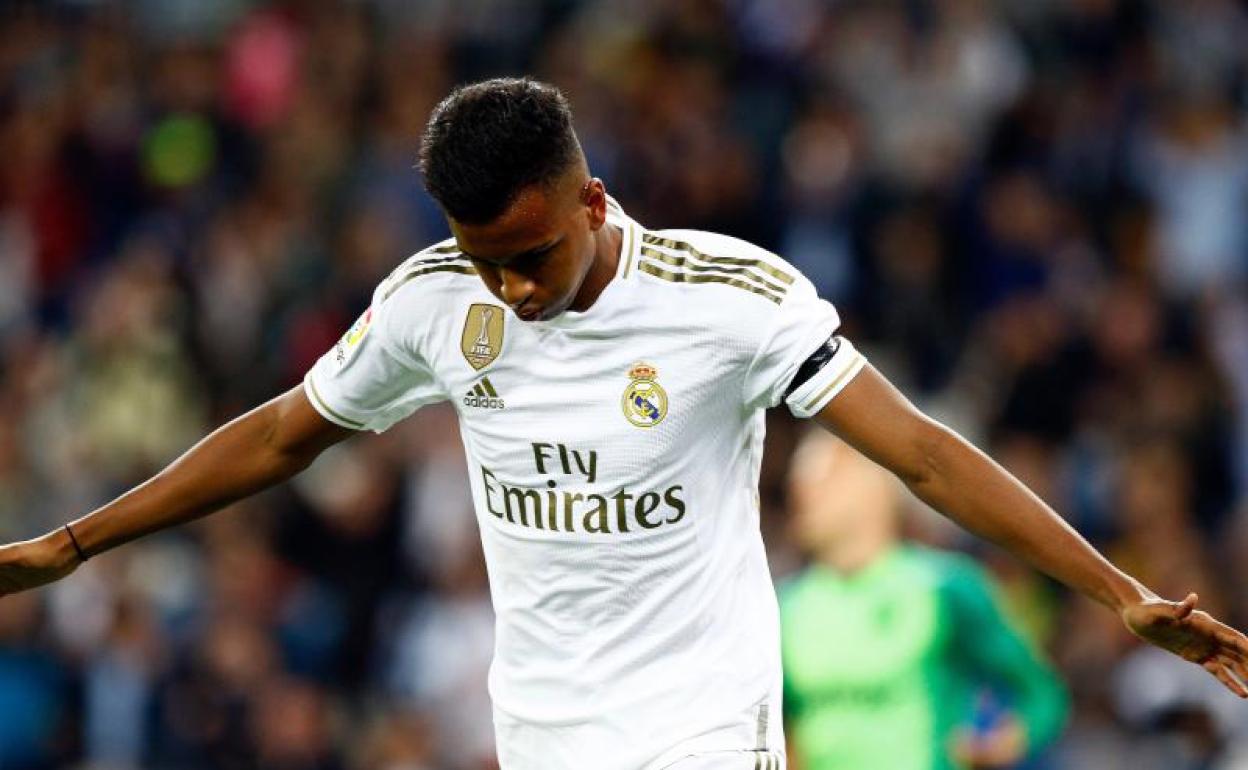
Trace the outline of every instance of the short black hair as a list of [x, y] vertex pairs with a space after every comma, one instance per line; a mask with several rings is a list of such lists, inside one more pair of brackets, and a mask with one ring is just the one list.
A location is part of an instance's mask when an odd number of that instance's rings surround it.
[[461, 86], [434, 108], [420, 145], [419, 164], [427, 189], [451, 219], [470, 224], [486, 223], [501, 215], [523, 189], [534, 184], [552, 184], [583, 156], [572, 125], [571, 109], [564, 95], [554, 86], [527, 78], [499, 78]]

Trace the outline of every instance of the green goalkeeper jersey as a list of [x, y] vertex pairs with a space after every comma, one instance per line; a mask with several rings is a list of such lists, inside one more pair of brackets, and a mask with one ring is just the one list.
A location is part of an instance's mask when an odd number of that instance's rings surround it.
[[953, 732], [974, 723], [978, 695], [989, 689], [1025, 725], [1030, 747], [1039, 748], [1055, 738], [1065, 720], [1066, 692], [1054, 672], [1008, 624], [997, 606], [989, 580], [975, 562], [965, 557], [912, 546], [896, 547], [856, 574], [843, 575], [820, 565], [810, 567], [780, 590], [786, 710], [791, 742], [804, 770], [861, 770], [872, 767], [893, 770], [946, 770], [956, 767], [948, 754]]

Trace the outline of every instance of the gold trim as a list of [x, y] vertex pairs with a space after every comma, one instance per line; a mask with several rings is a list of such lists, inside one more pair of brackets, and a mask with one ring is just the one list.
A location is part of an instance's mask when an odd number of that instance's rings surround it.
[[676, 273], [665, 270], [649, 262], [642, 261], [638, 263], [638, 270], [661, 279], [676, 283], [700, 284], [705, 283], [720, 283], [735, 287], [763, 297], [779, 305], [783, 299], [753, 284], [738, 279], [711, 275], [693, 275], [686, 273]]
[[661, 261], [669, 265], [695, 272], [715, 272], [739, 275], [743, 278], [754, 282], [760, 286], [773, 292], [782, 297], [787, 292], [787, 288], [770, 283], [764, 278], [744, 268], [714, 265], [704, 265], [696, 264], [683, 257], [674, 256], [650, 247], [643, 246], [641, 250], [642, 256]]
[[[407, 258], [394, 268], [387, 276], [385, 280], [390, 281], [394, 280], [395, 276], [416, 266], [424, 266], [450, 262], [461, 261], [470, 264], [470, 260], [464, 256], [453, 240], [443, 245], [436, 245], [423, 250]], [[454, 256], [436, 258], [430, 258], [434, 255], [441, 255], [450, 254]]]
[[462, 256], [452, 256], [450, 257], [444, 257], [433, 259], [421, 259], [410, 263], [407, 267], [424, 267], [439, 264], [459, 262], [470, 266], [472, 261]]
[[635, 229], [638, 227], [634, 223], [625, 221], [625, 239], [627, 246], [623, 253], [627, 256], [623, 272], [621, 277], [625, 280], [628, 276], [633, 262], [636, 236]]
[[365, 424], [347, 418], [337, 412], [328, 406], [321, 395], [320, 395], [313, 378], [309, 377], [307, 381], [310, 387], [310, 392], [314, 399], [322, 408], [328, 414], [348, 427], [359, 430], [365, 428]]
[[783, 271], [761, 260], [707, 255], [685, 242], [664, 238], [646, 232], [642, 236], [643, 242], [653, 245], [685, 252], [696, 258], [706, 262], [733, 265], [754, 268], [769, 275], [785, 284], [794, 284], [794, 277]]
[[756, 753], [756, 759], [754, 767], [754, 770], [761, 770], [762, 757], [761, 753]]
[[439, 272], [450, 272], [468, 275], [476, 275], [477, 271], [469, 265], [448, 264], [417, 269], [400, 278], [382, 297], [382, 302], [394, 294], [397, 290], [411, 280], [427, 274]]
[[844, 381], [855, 369], [863, 357], [860, 352], [855, 352], [855, 355], [848, 367], [814, 397], [807, 402], [803, 409], [807, 411], [811, 410], [828, 392], [834, 389]]
[[487, 377], [482, 379], [481, 384], [484, 388], [487, 395], [492, 398], [497, 398], [498, 394]]

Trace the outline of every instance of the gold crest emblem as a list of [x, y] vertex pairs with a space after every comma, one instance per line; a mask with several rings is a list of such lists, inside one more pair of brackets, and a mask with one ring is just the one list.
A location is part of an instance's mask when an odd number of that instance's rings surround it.
[[461, 338], [461, 350], [468, 363], [476, 370], [480, 370], [495, 360], [501, 351], [504, 331], [504, 313], [502, 307], [486, 304], [472, 304], [468, 311]]
[[655, 426], [665, 418], [668, 407], [668, 398], [666, 393], [657, 381], [658, 371], [654, 366], [640, 361], [632, 367], [628, 373], [630, 381], [624, 392], [621, 404], [624, 415], [632, 425], [646, 428]]

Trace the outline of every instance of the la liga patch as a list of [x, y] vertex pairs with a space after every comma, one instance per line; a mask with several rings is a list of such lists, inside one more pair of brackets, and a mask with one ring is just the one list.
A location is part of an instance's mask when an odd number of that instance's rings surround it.
[[356, 321], [338, 342], [335, 347], [336, 359], [339, 364], [344, 364], [349, 354], [363, 339], [371, 326], [373, 311], [371, 306]]

